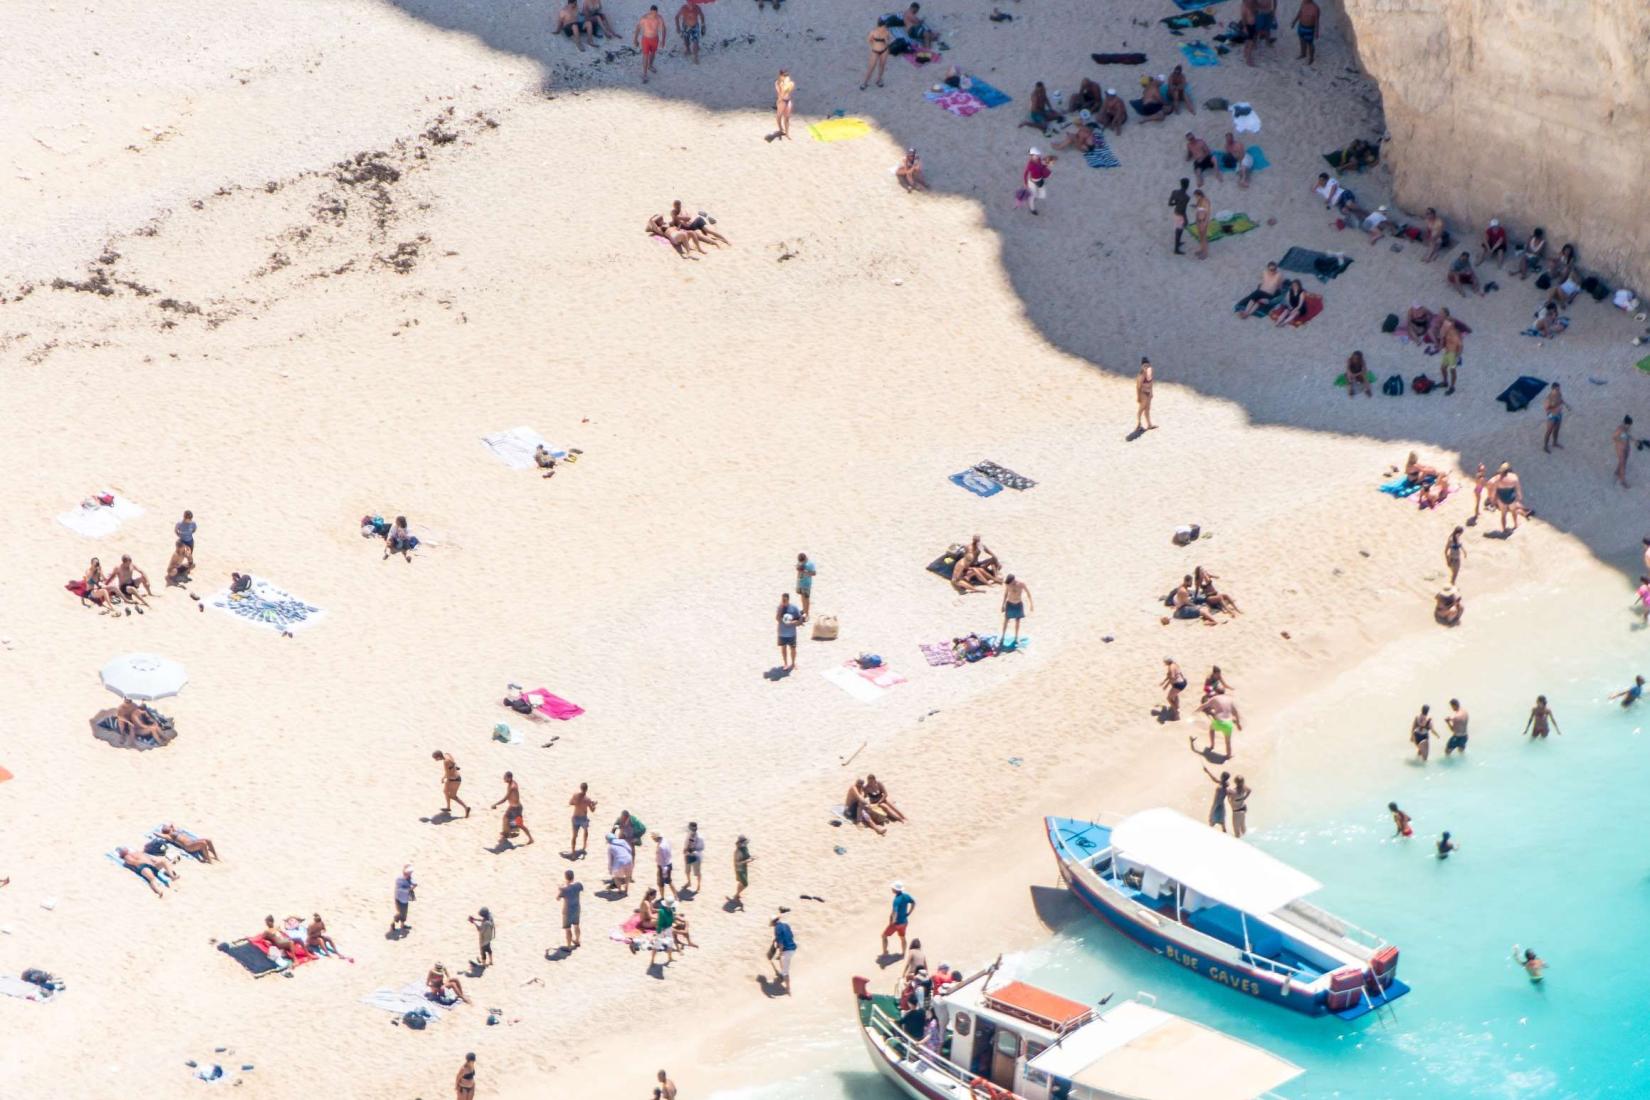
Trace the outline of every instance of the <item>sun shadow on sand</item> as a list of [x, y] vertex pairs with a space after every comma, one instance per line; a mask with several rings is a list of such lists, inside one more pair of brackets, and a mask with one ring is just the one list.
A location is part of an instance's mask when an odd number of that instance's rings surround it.
[[1084, 911], [1082, 906], [1069, 891], [1060, 888], [1032, 885], [1029, 890], [1033, 908], [1039, 920], [1051, 931], [1059, 930], [1083, 917]]

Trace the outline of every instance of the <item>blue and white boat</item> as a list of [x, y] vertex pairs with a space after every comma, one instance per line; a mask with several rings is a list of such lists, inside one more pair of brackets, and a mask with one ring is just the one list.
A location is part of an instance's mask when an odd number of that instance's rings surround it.
[[1302, 900], [1320, 888], [1318, 881], [1236, 838], [1210, 828], [1168, 808], [1156, 808], [1108, 824], [1057, 817], [1045, 818], [1047, 834], [1068, 889], [1084, 904], [1141, 945], [1235, 991], [1311, 1015], [1331, 1013], [1350, 1021], [1385, 1006], [1410, 991], [1397, 977], [1398, 948]]

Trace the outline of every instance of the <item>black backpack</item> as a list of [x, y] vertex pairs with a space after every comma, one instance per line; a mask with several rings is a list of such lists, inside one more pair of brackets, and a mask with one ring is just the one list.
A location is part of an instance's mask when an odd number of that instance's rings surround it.
[[1388, 314], [1381, 324], [1381, 332], [1389, 334], [1395, 332], [1400, 323], [1399, 317], [1395, 314]]
[[1382, 392], [1389, 396], [1399, 396], [1403, 394], [1405, 389], [1405, 382], [1399, 374], [1393, 374], [1383, 383]]

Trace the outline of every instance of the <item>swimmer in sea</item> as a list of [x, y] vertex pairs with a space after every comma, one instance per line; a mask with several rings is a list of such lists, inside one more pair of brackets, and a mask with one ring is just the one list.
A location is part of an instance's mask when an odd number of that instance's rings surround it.
[[1520, 954], [1515, 947], [1514, 956], [1515, 960], [1523, 967], [1532, 983], [1541, 983], [1544, 979], [1544, 971], [1548, 965], [1536, 953], [1533, 949], [1526, 949]]
[[1547, 738], [1549, 722], [1553, 731], [1561, 734], [1556, 718], [1548, 705], [1546, 695], [1539, 695], [1526, 723], [1524, 733], [1534, 738]]
[[1419, 713], [1412, 723], [1411, 738], [1415, 746], [1418, 758], [1424, 763], [1430, 758], [1430, 739], [1437, 737], [1430, 714], [1430, 705], [1423, 705]]
[[1454, 852], [1458, 850], [1458, 845], [1452, 841], [1450, 832], [1442, 832], [1441, 837], [1436, 846], [1437, 858], [1441, 860], [1446, 859]]
[[1606, 701], [1622, 699], [1621, 705], [1624, 709], [1628, 708], [1638, 701], [1642, 695], [1645, 685], [1645, 680], [1643, 676], [1636, 676], [1634, 684], [1626, 690], [1611, 694]]
[[1413, 835], [1410, 815], [1401, 810], [1395, 802], [1389, 802], [1388, 807], [1396, 829], [1396, 836], [1407, 838]]
[[1469, 715], [1467, 711], [1461, 708], [1459, 700], [1452, 698], [1449, 702], [1451, 713], [1445, 717], [1444, 721], [1450, 732], [1445, 748], [1446, 758], [1458, 750], [1464, 754], [1467, 748]]

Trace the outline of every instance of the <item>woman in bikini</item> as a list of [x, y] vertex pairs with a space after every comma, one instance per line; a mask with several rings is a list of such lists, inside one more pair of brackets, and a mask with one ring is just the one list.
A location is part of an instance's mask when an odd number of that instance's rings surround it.
[[781, 69], [775, 82], [777, 135], [783, 138], [789, 139], [789, 124], [792, 113], [792, 101], [796, 86], [787, 69]]
[[670, 224], [690, 234], [696, 235], [698, 239], [718, 247], [724, 244], [731, 246], [731, 241], [717, 231], [710, 228], [712, 222], [709, 216], [701, 212], [691, 216], [683, 213], [681, 200], [674, 200], [670, 216]]
[[866, 90], [874, 75], [877, 88], [883, 87], [887, 53], [891, 38], [890, 30], [880, 22], [870, 32], [867, 39], [870, 51], [870, 57], [865, 75], [860, 86], [860, 90]]
[[1170, 657], [1164, 657], [1165, 673], [1161, 686], [1166, 690], [1166, 704], [1160, 715], [1169, 720], [1180, 720], [1179, 703], [1180, 694], [1187, 687], [1188, 683], [1179, 665]]
[[1444, 559], [1450, 573], [1450, 584], [1455, 585], [1464, 555], [1464, 547], [1462, 541], [1464, 527], [1456, 526], [1448, 539], [1444, 551]]
[[1154, 373], [1152, 365], [1147, 357], [1143, 356], [1137, 377], [1137, 420], [1136, 431], [1141, 432], [1155, 428], [1151, 418], [1151, 406], [1153, 393]]
[[456, 1100], [474, 1100], [476, 1085], [476, 1053], [467, 1053], [465, 1059], [455, 1078], [455, 1092]]
[[1214, 582], [1217, 579], [1202, 566], [1197, 566], [1194, 573], [1194, 598], [1213, 611], [1219, 611], [1234, 616], [1240, 614], [1234, 599], [1227, 594], [1223, 594], [1216, 589]]
[[1533, 738], [1545, 739], [1549, 734], [1549, 723], [1553, 732], [1561, 733], [1555, 716], [1549, 707], [1545, 695], [1539, 695], [1529, 715], [1524, 732]]

